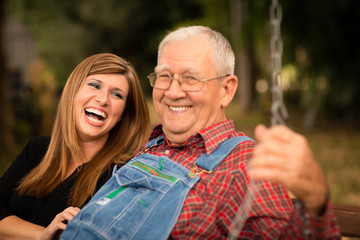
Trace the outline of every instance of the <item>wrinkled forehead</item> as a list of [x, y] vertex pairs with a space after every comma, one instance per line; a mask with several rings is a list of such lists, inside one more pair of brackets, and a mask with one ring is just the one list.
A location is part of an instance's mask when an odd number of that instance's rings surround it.
[[161, 54], [158, 58], [157, 65], [155, 68], [156, 72], [167, 70], [171, 72], [180, 74], [187, 72], [199, 74], [199, 73], [206, 74], [212, 74], [215, 67], [213, 59], [214, 55], [210, 44], [199, 36], [200, 37], [188, 39], [183, 41], [179, 41], [168, 43], [164, 48]]
[[[155, 67], [155, 70], [154, 68], [155, 73], [164, 72], [166, 71], [167, 72], [174, 74], [174, 72], [172, 72], [170, 65], [166, 64], [162, 64]], [[181, 72], [176, 72], [179, 74], [183, 74], [187, 73], [192, 74], [201, 75], [201, 72], [198, 71], [192, 68], [183, 68]]]

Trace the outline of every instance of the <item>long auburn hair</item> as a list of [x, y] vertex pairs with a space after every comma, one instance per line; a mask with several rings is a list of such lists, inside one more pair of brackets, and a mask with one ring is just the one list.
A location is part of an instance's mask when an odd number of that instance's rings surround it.
[[122, 114], [121, 121], [116, 124], [113, 129], [109, 132], [109, 136], [103, 148], [96, 153], [92, 159], [82, 166], [77, 179], [71, 191], [69, 198], [69, 205], [81, 207], [93, 196], [96, 190], [97, 181], [104, 172], [110, 170], [109, 168], [115, 164], [120, 166], [125, 164], [134, 156], [136, 152], [145, 142], [148, 136], [150, 129], [150, 122], [148, 110], [145, 98], [142, 91], [139, 78], [132, 64], [114, 54], [104, 53], [91, 56], [84, 60], [73, 70], [66, 83], [59, 102], [56, 116], [51, 135], [50, 145], [43, 159], [40, 164], [27, 174], [22, 180], [17, 190], [22, 194], [37, 197], [42, 197], [52, 192], [65, 178], [70, 159], [74, 159], [75, 163], [81, 164], [81, 160], [84, 153], [80, 143], [75, 125], [74, 112], [74, 99], [80, 87], [88, 76], [96, 74], [120, 74], [126, 77], [129, 85], [129, 92], [127, 97], [125, 109]]

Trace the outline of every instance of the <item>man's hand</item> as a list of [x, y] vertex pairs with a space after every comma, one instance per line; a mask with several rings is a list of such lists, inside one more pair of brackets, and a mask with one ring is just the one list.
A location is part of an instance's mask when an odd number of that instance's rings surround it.
[[327, 185], [325, 176], [321, 168], [314, 158], [311, 150], [305, 137], [296, 133], [284, 126], [278, 125], [268, 128], [262, 125], [258, 125], [255, 130], [255, 137], [259, 144], [255, 147], [253, 158], [249, 164], [249, 169], [250, 176], [254, 179], [270, 180], [281, 184], [300, 199], [301, 199], [312, 214], [319, 215], [326, 202], [327, 194]]

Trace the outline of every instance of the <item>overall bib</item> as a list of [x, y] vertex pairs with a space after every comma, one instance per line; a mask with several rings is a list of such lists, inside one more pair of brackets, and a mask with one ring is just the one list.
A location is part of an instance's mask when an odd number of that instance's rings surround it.
[[[159, 156], [145, 153], [134, 158], [125, 165], [117, 169], [115, 166], [113, 175], [104, 185], [73, 219], [68, 223], [66, 228], [61, 237], [62, 240], [79, 239], [91, 240], [98, 239], [157, 239], [167, 239], [169, 236], [180, 214], [185, 199], [188, 192], [200, 178], [198, 174], [194, 173], [181, 165], [164, 156]], [[229, 139], [222, 143], [212, 154], [208, 155], [206, 153], [196, 160], [196, 165], [208, 171], [213, 171], [227, 156], [233, 149], [237, 145], [243, 141], [253, 141], [249, 137], [242, 136]], [[162, 144], [164, 137], [160, 137], [147, 143], [147, 147], [150, 147]]]

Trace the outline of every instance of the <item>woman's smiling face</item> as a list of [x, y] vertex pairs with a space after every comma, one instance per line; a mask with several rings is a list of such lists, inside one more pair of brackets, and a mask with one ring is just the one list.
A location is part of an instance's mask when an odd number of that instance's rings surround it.
[[129, 85], [127, 79], [122, 74], [95, 74], [87, 77], [76, 95], [74, 106], [75, 122], [80, 141], [84, 142], [87, 141], [106, 141], [107, 138], [110, 131], [120, 120], [126, 105], [126, 101], [129, 90]]

